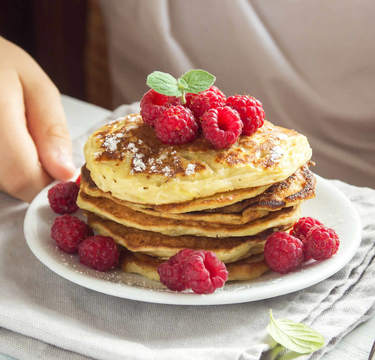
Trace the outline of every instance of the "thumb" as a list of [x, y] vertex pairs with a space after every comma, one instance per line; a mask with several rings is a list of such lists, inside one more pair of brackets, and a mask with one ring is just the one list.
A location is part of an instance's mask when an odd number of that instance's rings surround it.
[[73, 176], [75, 169], [72, 159], [72, 146], [70, 136], [67, 127], [64, 112], [61, 103], [60, 94], [51, 82], [41, 83], [39, 82], [36, 90], [24, 92], [25, 101], [26, 115], [29, 130], [38, 151], [40, 161], [43, 167], [49, 174], [52, 177], [59, 180], [67, 180]]
[[7, 49], [15, 60], [13, 65], [17, 72], [22, 87], [23, 99], [25, 107], [26, 122], [27, 128], [37, 149], [38, 158], [43, 168], [51, 177], [61, 180], [66, 180], [72, 176], [75, 170], [72, 160], [71, 140], [67, 129], [64, 112], [62, 106], [59, 92], [53, 83], [36, 62], [24, 51], [20, 48], [8, 42]]

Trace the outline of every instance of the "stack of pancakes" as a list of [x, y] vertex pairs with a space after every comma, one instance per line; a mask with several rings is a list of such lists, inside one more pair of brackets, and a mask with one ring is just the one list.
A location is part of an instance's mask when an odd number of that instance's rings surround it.
[[275, 126], [268, 122], [251, 136], [242, 136], [228, 149], [216, 150], [202, 137], [189, 144], [174, 146], [162, 144], [156, 137], [153, 129], [142, 122], [141, 115], [132, 114], [106, 125], [91, 135], [84, 148], [86, 164], [82, 169], [81, 185], [77, 203], [86, 212], [89, 225], [100, 234], [111, 237], [120, 245], [127, 249], [122, 264], [123, 271], [138, 273], [158, 281], [157, 266], [183, 248], [211, 250], [226, 264], [229, 274], [229, 280], [248, 280], [259, 276], [268, 270], [262, 256], [265, 240], [273, 231], [289, 229], [299, 217], [299, 207], [301, 202], [314, 196], [315, 180], [307, 165], [311, 157], [311, 149], [305, 136], [294, 131]]

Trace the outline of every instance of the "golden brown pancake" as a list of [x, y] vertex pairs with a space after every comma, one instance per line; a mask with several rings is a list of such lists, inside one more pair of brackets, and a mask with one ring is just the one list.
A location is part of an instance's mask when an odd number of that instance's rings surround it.
[[84, 151], [87, 166], [96, 185], [104, 192], [109, 192], [118, 199], [139, 203], [157, 205], [184, 202], [224, 192], [253, 187], [269, 185], [284, 180], [309, 161], [312, 152], [306, 137], [293, 130], [278, 127], [267, 121], [252, 136], [240, 136], [234, 144], [226, 149], [217, 150], [203, 136], [190, 143], [181, 145], [165, 145], [156, 137], [154, 129], [143, 123], [140, 114], [131, 114], [123, 118], [105, 125], [91, 135], [85, 145]]
[[197, 236], [169, 236], [154, 232], [134, 229], [134, 228], [127, 227], [110, 220], [100, 218], [94, 214], [88, 212], [87, 215], [88, 224], [97, 232], [102, 235], [111, 237], [119, 244], [133, 252], [142, 253], [161, 258], [166, 259], [174, 255], [181, 250], [187, 248], [198, 250], [208, 250], [214, 252], [221, 261], [228, 263], [236, 261], [254, 254], [262, 253], [266, 239], [273, 231], [288, 229], [293, 224], [289, 224], [283, 227], [270, 229], [254, 236], [244, 237], [238, 237], [216, 238]]
[[242, 236], [248, 236], [255, 235], [270, 228], [282, 226], [295, 222], [299, 215], [299, 207], [297, 206], [283, 209], [275, 211], [264, 217], [245, 224], [236, 225], [222, 224], [194, 221], [183, 221], [172, 219], [157, 217], [145, 214], [120, 205], [113, 201], [105, 198], [91, 197], [80, 190], [77, 200], [77, 204], [81, 209], [89, 211], [102, 217], [116, 222], [120, 224], [138, 229], [156, 232], [171, 236], [188, 235], [215, 237]]
[[92, 179], [89, 171], [86, 166], [83, 166], [81, 170], [81, 187], [86, 194], [96, 197], [106, 197], [116, 201], [120, 204], [131, 208], [138, 211], [142, 209], [147, 209], [157, 211], [163, 213], [170, 213], [175, 214], [200, 211], [210, 209], [227, 206], [256, 196], [264, 192], [271, 185], [229, 191], [212, 195], [208, 197], [198, 198], [190, 201], [160, 205], [144, 204], [136, 203], [123, 200], [113, 197], [111, 193], [102, 191], [98, 188]]
[[238, 202], [229, 206], [223, 207], [219, 209], [220, 213], [233, 213], [242, 212], [244, 213], [256, 210], [273, 211], [298, 204], [302, 201], [310, 199], [315, 196], [315, 191], [316, 179], [306, 165], [305, 165], [294, 174], [286, 179], [287, 180], [275, 184], [270, 187], [263, 193], [255, 197]]
[[262, 194], [250, 199], [225, 207], [217, 207], [221, 203], [217, 203], [214, 199], [210, 199], [210, 207], [216, 207], [215, 209], [178, 214], [160, 211], [155, 209], [153, 205], [140, 207], [136, 204], [117, 199], [110, 194], [103, 192], [97, 188], [90, 177], [88, 170], [84, 167], [82, 168], [81, 189], [88, 195], [95, 197], [103, 197], [111, 200], [119, 204], [144, 213], [149, 215], [184, 221], [201, 221], [219, 224], [245, 224], [268, 215], [270, 211], [280, 210], [284, 207], [288, 207], [296, 205], [301, 201], [310, 198], [314, 195], [314, 178], [312, 174], [306, 166], [304, 166], [286, 180], [272, 186]]
[[[228, 281], [245, 280], [252, 280], [259, 277], [269, 270], [269, 269], [263, 259], [263, 255], [256, 255], [227, 265], [228, 275]], [[139, 274], [156, 281], [160, 281], [159, 275], [156, 268], [161, 264], [162, 260], [146, 255], [136, 253], [126, 252], [121, 265], [122, 270], [126, 272]]]

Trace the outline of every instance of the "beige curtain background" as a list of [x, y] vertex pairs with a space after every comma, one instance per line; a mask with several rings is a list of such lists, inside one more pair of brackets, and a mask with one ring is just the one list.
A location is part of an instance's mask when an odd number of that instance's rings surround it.
[[308, 136], [314, 152], [313, 158], [317, 163], [316, 172], [328, 178], [337, 178], [357, 185], [375, 187], [375, 27], [373, 19], [375, 12], [375, 2], [370, 0], [357, 1], [349, 0], [286, 0], [280, 1], [204, 0], [101, 0], [100, 4], [108, 37], [109, 65], [113, 86], [114, 105], [138, 100], [146, 90], [145, 79], [146, 75], [156, 69], [178, 75], [191, 68], [204, 68], [217, 76], [217, 85], [228, 95], [236, 93], [249, 93], [263, 101], [267, 117], [272, 122], [298, 130]]

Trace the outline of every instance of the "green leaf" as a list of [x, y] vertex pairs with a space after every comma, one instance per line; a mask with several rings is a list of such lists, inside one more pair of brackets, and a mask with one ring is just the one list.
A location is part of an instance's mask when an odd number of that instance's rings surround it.
[[187, 83], [184, 79], [180, 78], [177, 80], [179, 89], [183, 91], [187, 89], [189, 88], [187, 87], [189, 87]]
[[272, 314], [272, 310], [270, 310], [270, 322], [267, 328], [267, 330], [274, 340], [288, 349], [300, 354], [305, 354], [313, 352], [321, 348], [324, 344], [324, 340], [323, 336], [311, 328], [301, 323], [296, 323], [290, 320], [284, 319], [275, 320]]
[[213, 85], [216, 79], [216, 77], [208, 72], [200, 69], [194, 69], [196, 70], [191, 70], [182, 75], [181, 79], [182, 79], [187, 83], [188, 87], [186, 90], [186, 92], [195, 94], [208, 89], [209, 88]]
[[155, 71], [147, 76], [147, 80], [146, 82], [148, 86], [157, 92], [169, 96], [182, 96], [182, 93], [179, 88], [177, 80], [170, 74], [158, 71]]

